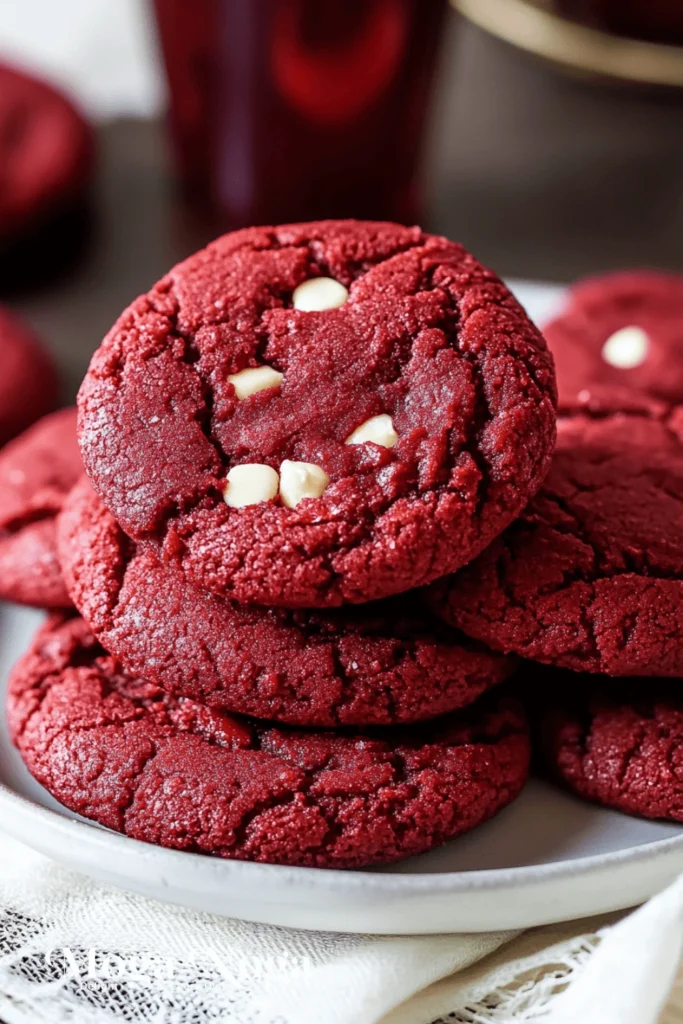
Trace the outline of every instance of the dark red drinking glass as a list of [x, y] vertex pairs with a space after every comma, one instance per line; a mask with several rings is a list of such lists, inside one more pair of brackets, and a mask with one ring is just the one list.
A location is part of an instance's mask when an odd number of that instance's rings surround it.
[[172, 129], [182, 180], [188, 192], [220, 209], [231, 226], [318, 218], [350, 216], [414, 221], [421, 208], [417, 176], [430, 90], [446, 4], [445, 0], [154, 0], [170, 89]]

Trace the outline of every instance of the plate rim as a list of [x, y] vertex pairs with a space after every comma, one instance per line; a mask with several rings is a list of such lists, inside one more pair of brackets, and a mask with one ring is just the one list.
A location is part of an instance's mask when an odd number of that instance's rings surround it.
[[[278, 881], [285, 889], [317, 887], [333, 891], [371, 889], [381, 895], [495, 890], [509, 886], [520, 888], [563, 879], [568, 880], [586, 873], [652, 860], [680, 851], [683, 858], [683, 833], [615, 851], [548, 863], [476, 870], [426, 873], [382, 873], [361, 869], [350, 870], [269, 864], [172, 849], [145, 842], [89, 822], [71, 818], [18, 793], [0, 780], [0, 812], [6, 808], [22, 811], [25, 817], [32, 817], [56, 830], [67, 840], [81, 838], [89, 844], [106, 846], [109, 852], [119, 850], [127, 856], [141, 854], [143, 863], [164, 858], [177, 867], [193, 868], [201, 873], [230, 877], [246, 876], [253, 882], [260, 880]], [[31, 846], [18, 829], [7, 828], [6, 822], [17, 819], [0, 814], [0, 830]]]

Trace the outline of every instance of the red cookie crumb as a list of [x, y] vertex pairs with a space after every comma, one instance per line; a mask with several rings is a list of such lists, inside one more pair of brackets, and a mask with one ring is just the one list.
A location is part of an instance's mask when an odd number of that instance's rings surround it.
[[478, 708], [408, 730], [375, 730], [366, 734], [302, 731], [229, 716], [188, 700], [178, 702], [164, 696], [157, 686], [126, 674], [99, 646], [83, 620], [54, 617], [37, 635], [32, 647], [16, 667], [10, 681], [7, 712], [12, 737], [32, 775], [69, 809], [140, 840], [178, 849], [262, 862], [338, 868], [359, 867], [421, 853], [489, 819], [517, 796], [528, 776], [529, 740], [525, 717], [516, 703], [507, 699], [486, 700]]
[[[365, 602], [414, 588], [466, 563], [520, 512], [545, 475], [555, 438], [555, 388], [552, 362], [542, 337], [504, 285], [459, 245], [421, 231], [384, 223], [330, 221], [246, 230], [224, 236], [177, 267], [123, 313], [94, 356], [79, 395], [79, 439], [88, 477], [127, 535], [159, 544], [165, 559], [180, 566], [194, 585], [243, 602], [294, 607], [322, 607]], [[311, 463], [330, 478], [324, 494], [288, 508], [278, 496], [239, 508], [229, 507], [222, 496], [230, 468], [255, 462], [281, 474], [284, 461]], [[327, 275], [349, 289], [348, 301], [337, 308], [312, 313], [293, 308], [293, 292], [303, 281]], [[381, 413], [390, 416], [399, 440], [394, 447], [344, 442], [360, 425]], [[239, 400], [230, 376], [263, 364], [283, 374], [281, 383]]]

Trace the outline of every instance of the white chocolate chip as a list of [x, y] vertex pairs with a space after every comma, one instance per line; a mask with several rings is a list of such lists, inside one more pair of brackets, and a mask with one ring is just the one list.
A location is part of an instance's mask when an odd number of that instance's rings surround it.
[[247, 463], [235, 466], [228, 472], [226, 485], [223, 492], [225, 501], [228, 506], [237, 508], [272, 500], [278, 494], [279, 477], [277, 471], [268, 465], [255, 463]]
[[328, 310], [340, 307], [347, 301], [348, 291], [343, 284], [329, 277], [321, 277], [306, 280], [294, 290], [292, 297], [293, 307], [298, 310], [307, 312]]
[[604, 343], [601, 354], [604, 361], [616, 368], [623, 369], [632, 369], [642, 364], [646, 359], [650, 344], [648, 336], [642, 328], [634, 325], [630, 325], [620, 329], [613, 333]]
[[284, 505], [291, 509], [304, 499], [321, 497], [329, 482], [328, 474], [321, 467], [310, 463], [285, 460], [280, 467], [280, 496]]
[[387, 414], [380, 414], [368, 419], [353, 431], [347, 438], [345, 444], [350, 445], [358, 445], [367, 442], [373, 442], [378, 445], [387, 448], [393, 448], [399, 439], [394, 427], [391, 417]]
[[284, 375], [268, 365], [255, 367], [250, 367], [228, 377], [228, 381], [233, 385], [238, 399], [241, 400], [262, 390], [273, 388], [279, 385]]

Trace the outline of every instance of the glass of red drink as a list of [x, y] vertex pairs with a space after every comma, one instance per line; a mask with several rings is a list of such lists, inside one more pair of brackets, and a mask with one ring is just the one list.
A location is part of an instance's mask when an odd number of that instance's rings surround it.
[[169, 81], [171, 126], [181, 177], [187, 193], [218, 208], [230, 226], [309, 219], [352, 216], [414, 221], [420, 214], [418, 170], [426, 116], [446, 0], [155, 0], [156, 17]]

